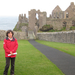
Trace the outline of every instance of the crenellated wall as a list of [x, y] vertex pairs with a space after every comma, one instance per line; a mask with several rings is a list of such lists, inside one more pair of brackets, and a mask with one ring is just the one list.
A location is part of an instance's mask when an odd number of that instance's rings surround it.
[[39, 40], [43, 40], [47, 41], [56, 42], [66, 43], [70, 43], [75, 44], [75, 31], [65, 31], [61, 32], [45, 32], [41, 33], [43, 32], [37, 33], [37, 37]]
[[[24, 39], [27, 40], [26, 32], [20, 32], [16, 31], [18, 32], [14, 32], [14, 37], [18, 40]], [[6, 37], [6, 31], [2, 30], [0, 30], [0, 40], [4, 40]]]

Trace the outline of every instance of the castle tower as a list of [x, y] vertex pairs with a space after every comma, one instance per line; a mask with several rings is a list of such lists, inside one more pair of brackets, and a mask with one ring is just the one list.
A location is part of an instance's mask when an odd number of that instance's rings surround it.
[[26, 14], [24, 14], [24, 20], [26, 18]]
[[21, 14], [21, 19], [23, 19], [23, 14]]
[[35, 9], [31, 9], [33, 10], [29, 11], [29, 23], [28, 27], [32, 30], [34, 29], [36, 22], [36, 10]]
[[21, 21], [21, 14], [19, 14], [19, 21]]

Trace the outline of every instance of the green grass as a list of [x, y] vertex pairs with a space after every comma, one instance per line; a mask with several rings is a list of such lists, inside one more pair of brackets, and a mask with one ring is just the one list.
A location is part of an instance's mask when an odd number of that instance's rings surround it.
[[60, 43], [54, 42], [39, 40], [37, 40], [35, 41], [48, 46], [59, 50], [63, 52], [67, 53], [73, 56], [75, 56], [75, 44]]
[[[18, 41], [19, 45], [17, 52], [18, 53], [16, 58], [15, 65], [15, 75], [64, 75], [61, 71], [61, 70], [57, 68], [57, 66], [52, 63], [49, 59], [46, 59], [48, 58], [44, 55], [38, 50], [34, 47], [27, 41], [23, 40], [20, 40]], [[5, 58], [3, 46], [3, 41], [0, 41], [0, 75], [3, 75], [3, 73], [5, 65]], [[10, 75], [10, 70], [9, 68], [8, 75]]]

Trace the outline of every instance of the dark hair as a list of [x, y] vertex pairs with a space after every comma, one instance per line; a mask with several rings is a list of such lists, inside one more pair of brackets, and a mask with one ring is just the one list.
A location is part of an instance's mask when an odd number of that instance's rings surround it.
[[11, 32], [13, 37], [14, 33], [12, 30], [8, 30], [6, 33], [7, 38], [9, 36], [7, 35]]

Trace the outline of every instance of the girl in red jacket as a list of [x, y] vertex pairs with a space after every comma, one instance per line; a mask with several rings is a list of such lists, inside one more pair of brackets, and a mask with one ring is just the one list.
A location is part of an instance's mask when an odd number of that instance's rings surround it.
[[10, 59], [11, 61], [11, 67], [10, 74], [13, 75], [14, 75], [14, 70], [15, 60], [16, 54], [15, 54], [18, 47], [18, 43], [16, 38], [13, 37], [14, 34], [12, 30], [8, 30], [6, 34], [7, 38], [6, 36], [6, 39], [4, 39], [3, 47], [5, 51], [6, 64], [5, 69], [3, 73], [3, 75], [7, 75], [9, 66], [10, 64]]

